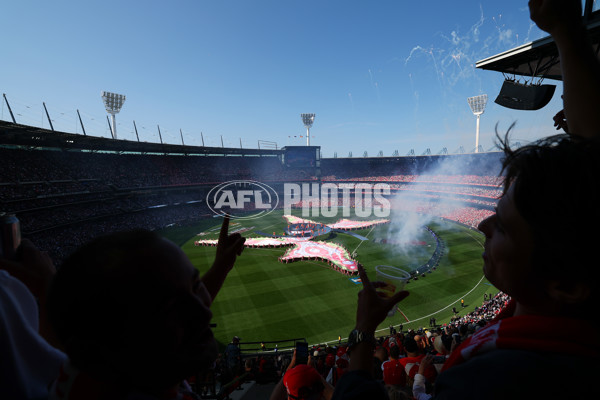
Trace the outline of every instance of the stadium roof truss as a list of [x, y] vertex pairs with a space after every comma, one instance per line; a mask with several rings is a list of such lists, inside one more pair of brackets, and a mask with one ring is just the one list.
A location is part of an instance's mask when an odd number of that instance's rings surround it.
[[[562, 76], [559, 57], [557, 48], [551, 36], [547, 37], [525, 44], [504, 52], [476, 62], [476, 68], [501, 72], [506, 75], [516, 75], [537, 78], [544, 78], [556, 80], [562, 80]], [[600, 10], [594, 10], [593, 0], [585, 0], [583, 19], [588, 31], [588, 35], [597, 56], [600, 50]]]
[[164, 154], [197, 155], [268, 156], [278, 156], [282, 154], [282, 150], [228, 148], [195, 146], [141, 142], [125, 140], [116, 140], [107, 138], [81, 135], [49, 130], [32, 126], [17, 124], [5, 121], [0, 121], [0, 146], [8, 146], [25, 147], [30, 149], [43, 148], [54, 148], [63, 150], [99, 152], [127, 153], [125, 152], [148, 154], [146, 153]]

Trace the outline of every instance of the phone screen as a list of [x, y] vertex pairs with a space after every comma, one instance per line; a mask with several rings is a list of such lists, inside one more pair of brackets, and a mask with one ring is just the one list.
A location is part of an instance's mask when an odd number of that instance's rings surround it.
[[308, 360], [308, 343], [306, 342], [297, 342], [296, 345], [296, 364], [306, 364]]

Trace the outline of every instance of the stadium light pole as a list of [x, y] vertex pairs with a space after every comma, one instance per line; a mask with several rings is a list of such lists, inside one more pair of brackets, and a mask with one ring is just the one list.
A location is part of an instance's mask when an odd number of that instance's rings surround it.
[[103, 91], [102, 90], [101, 94], [105, 107], [106, 111], [111, 115], [112, 123], [112, 128], [114, 139], [117, 139], [117, 135], [115, 115], [120, 112], [126, 98], [126, 96], [124, 95]]
[[479, 143], [480, 121], [480, 117], [484, 112], [487, 102], [487, 94], [482, 94], [484, 95], [480, 95], [468, 98], [467, 100], [473, 114], [477, 117], [476, 132], [476, 140], [475, 153], [479, 152]]
[[307, 141], [307, 146], [310, 146], [310, 129], [314, 123], [315, 115], [314, 113], [302, 113], [301, 116], [303, 123], [307, 130], [307, 135], [306, 133]]

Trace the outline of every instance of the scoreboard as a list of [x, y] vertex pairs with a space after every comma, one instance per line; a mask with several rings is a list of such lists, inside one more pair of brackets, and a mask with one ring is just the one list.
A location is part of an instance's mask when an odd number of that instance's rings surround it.
[[283, 148], [283, 155], [282, 162], [285, 167], [290, 168], [295, 168], [307, 170], [316, 169], [320, 169], [320, 146], [287, 146]]

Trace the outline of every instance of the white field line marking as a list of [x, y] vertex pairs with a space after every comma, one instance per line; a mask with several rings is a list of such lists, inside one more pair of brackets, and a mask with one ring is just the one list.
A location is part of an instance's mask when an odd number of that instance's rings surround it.
[[[426, 318], [436, 314], [447, 309], [453, 305], [460, 301], [460, 299], [465, 297], [475, 290], [481, 283], [486, 276], [482, 276], [478, 283], [468, 292], [455, 301], [451, 303], [447, 306], [443, 308], [428, 315], [412, 320], [406, 323], [415, 322]], [[479, 239], [475, 237], [467, 230], [467, 234], [474, 240], [483, 248], [483, 243]], [[335, 343], [339, 340], [333, 340], [322, 343], [318, 343], [314, 345], [323, 344]], [[389, 328], [384, 328], [376, 331], [375, 333], [381, 332], [389, 330]], [[347, 341], [347, 337], [342, 339], [342, 341]]]
[[[434, 315], [440, 312], [445, 310], [451, 306], [459, 301], [460, 301], [460, 299], [465, 297], [475, 290], [481, 283], [485, 276], [482, 276], [482, 277], [476, 285], [468, 292], [454, 302], [447, 306], [435, 312], [425, 316], [406, 322], [409, 323], [415, 322]], [[467, 230], [466, 233], [483, 248], [484, 246], [482, 242], [476, 237], [471, 234], [470, 230]]]
[[482, 276], [478, 283], [468, 292], [455, 301], [451, 303], [447, 306], [443, 308], [428, 315], [412, 320], [411, 320], [406, 323], [410, 323], [418, 321], [434, 315], [438, 313], [447, 309], [458, 302], [463, 298], [467, 296], [477, 288], [481, 283], [485, 277], [486, 276]]
[[[354, 254], [360, 246], [361, 246], [364, 241], [362, 240], [361, 239], [359, 243], [353, 252]], [[375, 224], [371, 229], [365, 236], [366, 237], [368, 237], [372, 232], [376, 226]]]

